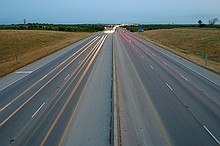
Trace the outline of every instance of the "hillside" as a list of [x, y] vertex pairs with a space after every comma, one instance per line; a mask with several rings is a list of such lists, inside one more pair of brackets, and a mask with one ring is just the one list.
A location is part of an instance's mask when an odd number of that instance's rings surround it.
[[88, 36], [92, 34], [93, 33], [85, 33], [81, 32], [76, 33], [72, 32], [49, 31], [42, 30], [0, 30], [0, 76], [3, 76], [20, 68], [37, 60], [57, 51], [62, 48], [75, 42]]
[[[218, 73], [220, 73], [220, 29], [214, 28], [177, 28], [173, 29], [166, 29], [152, 30], [146, 31], [143, 33], [134, 32], [138, 36], [139, 36], [144, 39], [148, 40], [169, 50], [183, 57], [204, 67], [214, 71]], [[209, 64], [205, 65], [205, 54], [207, 53], [209, 57], [208, 59], [208, 63]]]

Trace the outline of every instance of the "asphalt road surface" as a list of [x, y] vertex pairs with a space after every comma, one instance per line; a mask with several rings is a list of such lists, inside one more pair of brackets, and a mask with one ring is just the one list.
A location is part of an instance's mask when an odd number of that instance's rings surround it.
[[[102, 128], [96, 138], [104, 139], [101, 142], [110, 144], [109, 136], [110, 130], [111, 106], [111, 76], [112, 72], [111, 61], [112, 57], [111, 52], [111, 46], [107, 48], [105, 41], [108, 39], [111, 44], [111, 38], [104, 34], [97, 34], [68, 47], [50, 56], [21, 69], [5, 77], [0, 80], [1, 85], [0, 94], [0, 145], [3, 146], [11, 145], [26, 146], [50, 145], [49, 146], [59, 145], [62, 138], [71, 120], [71, 118], [77, 110], [77, 109], [82, 97], [89, 94], [85, 88], [90, 77], [99, 59], [104, 60], [100, 55], [108, 56], [108, 61], [101, 61], [105, 63], [104, 67], [97, 67], [99, 72], [95, 77], [99, 76], [106, 80], [104, 85], [102, 86], [98, 79], [92, 81], [98, 86], [93, 86], [88, 82], [88, 90], [92, 90], [89, 87], [94, 87], [93, 93], [102, 93], [95, 90], [101, 85], [105, 90], [104, 97], [101, 102], [99, 97], [95, 97], [95, 95], [91, 93], [91, 99], [84, 101], [87, 102], [93, 100], [93, 99], [101, 103], [94, 103], [79, 112], [86, 114], [83, 110], [90, 110], [96, 106], [96, 104], [104, 104], [95, 110], [99, 110], [98, 118], [99, 124], [106, 128], [102, 137], [100, 138]], [[83, 123], [89, 125], [93, 128], [87, 130], [94, 134], [94, 125], [96, 121], [92, 121], [90, 125], [88, 119]], [[102, 74], [102, 69], [108, 68], [106, 76]], [[80, 120], [80, 116], [86, 116], [78, 113], [77, 120]], [[78, 143], [80, 143], [84, 139], [79, 139]], [[105, 43], [106, 49], [102, 50]], [[87, 133], [84, 138], [89, 138]], [[106, 51], [108, 51], [109, 55], [106, 55]], [[103, 111], [102, 106], [106, 107]]]
[[120, 128], [119, 134], [121, 138], [119, 141], [120, 144], [128, 146], [141, 145], [161, 145], [192, 146], [212, 146], [219, 145], [220, 135], [220, 79], [219, 75], [214, 74], [171, 53], [161, 48], [143, 40], [119, 28], [118, 30], [114, 35], [114, 45], [116, 52], [117, 71], [118, 85]]
[[111, 135], [112, 129], [111, 130], [112, 114], [112, 84], [112, 33], [106, 39], [106, 41], [102, 48], [102, 51], [99, 58], [98, 58], [94, 68], [94, 72], [92, 73], [87, 85], [86, 86], [85, 90], [82, 95], [82, 99], [77, 110], [75, 114], [71, 120], [69, 125], [66, 129], [66, 131], [63, 136], [63, 139], [61, 140], [60, 145], [65, 146], [110, 146], [112, 143], [111, 139]]
[[[0, 146], [71, 146], [85, 145], [94, 146], [120, 145], [125, 146], [201, 146], [214, 146], [220, 145], [220, 76], [190, 62], [159, 47], [141, 39], [122, 29], [118, 28], [116, 32], [112, 34], [108, 34], [100, 33], [89, 37], [65, 48], [51, 55], [21, 69], [0, 79]], [[113, 115], [117, 115], [117, 121], [113, 119]], [[114, 138], [116, 133], [117, 142], [113, 142]]]

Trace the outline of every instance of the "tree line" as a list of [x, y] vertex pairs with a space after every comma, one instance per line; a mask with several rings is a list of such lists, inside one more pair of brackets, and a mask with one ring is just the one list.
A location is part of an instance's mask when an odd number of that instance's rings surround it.
[[198, 21], [199, 27], [209, 27], [207, 26], [212, 27], [218, 22], [219, 22], [218, 18], [211, 18], [213, 19], [209, 19], [208, 24], [208, 25], [205, 24], [201, 21], [203, 20], [200, 20]]
[[208, 24], [205, 24], [201, 21], [203, 20], [198, 20], [198, 24], [151, 24], [147, 25], [149, 24], [143, 25], [144, 24], [129, 25], [123, 26], [123, 27], [132, 32], [141, 32], [143, 29], [144, 31], [147, 30], [164, 29], [170, 29], [184, 27], [211, 27], [220, 28], [220, 25], [217, 25], [217, 22], [219, 22], [218, 18], [213, 18], [208, 21]]
[[43, 24], [33, 23], [30, 23], [26, 24], [18, 24], [4, 25], [0, 25], [0, 30], [50, 30], [59, 31], [76, 32], [94, 32], [103, 31], [105, 27], [105, 25], [101, 24], [76, 24], [72, 25], [60, 24]]

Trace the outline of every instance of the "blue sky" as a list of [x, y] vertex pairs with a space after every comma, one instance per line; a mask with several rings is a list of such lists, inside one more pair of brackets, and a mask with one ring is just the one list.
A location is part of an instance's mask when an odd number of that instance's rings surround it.
[[167, 24], [171, 23], [178, 24], [196, 24], [200, 18], [204, 23], [208, 23], [209, 18], [220, 18], [220, 0], [1, 0], [0, 5], [0, 24], [4, 24], [23, 23], [23, 19], [26, 18], [28, 23], [68, 23], [72, 24], [79, 23], [140, 23], [153, 24], [160, 23]]

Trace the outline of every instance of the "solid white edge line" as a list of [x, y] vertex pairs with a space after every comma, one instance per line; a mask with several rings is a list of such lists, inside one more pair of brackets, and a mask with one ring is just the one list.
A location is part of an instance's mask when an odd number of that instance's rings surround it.
[[63, 79], [66, 80], [69, 76], [70, 74], [69, 74]]
[[218, 144], [220, 144], [219, 140], [214, 136], [206, 126], [203, 126], [205, 129], [211, 136]]
[[[161, 49], [163, 47], [158, 47], [161, 48], [156, 50], [159, 50], [159, 52], [171, 59], [176, 62], [182, 65], [195, 73], [202, 77], [206, 79], [212, 83], [218, 86], [220, 86], [220, 84], [219, 83], [214, 81], [215, 80], [210, 79], [204, 75], [203, 75], [192, 68], [188, 66], [182, 62], [178, 61], [180, 60], [174, 59], [175, 58], [173, 56], [169, 56], [169, 55], [165, 53], [167, 52], [162, 52], [160, 51]], [[157, 46], [155, 44], [151, 43], [149, 43], [154, 45], [152, 46]], [[191, 62], [186, 59], [185, 60], [189, 62]], [[171, 52], [172, 55], [176, 55], [174, 54]], [[193, 63], [191, 63], [195, 65], [197, 64]], [[174, 56], [177, 57], [178, 57], [178, 55]], [[154, 54], [151, 55], [156, 56]], [[199, 66], [198, 64], [197, 66]]]
[[173, 91], [173, 89], [168, 85], [170, 84], [166, 83], [167, 87], [171, 90]]
[[189, 80], [185, 77], [182, 75], [181, 76], [182, 78], [188, 82]]
[[0, 110], [0, 112], [4, 110], [6, 108], [11, 104], [11, 102], [9, 103]]
[[38, 109], [32, 116], [32, 119], [39, 111], [45, 104], [45, 101]]
[[[30, 74], [27, 74], [22, 77], [16, 80], [8, 85], [7, 85], [4, 87], [0, 89], [0, 91], [2, 91], [14, 84], [21, 80]], [[40, 66], [31, 72], [34, 72], [45, 66], [56, 59], [57, 58], [53, 59], [48, 62], [47, 63]], [[71, 50], [68, 50], [64, 52], [61, 56], [70, 51]], [[71, 46], [72, 45], [76, 44], [74, 43], [68, 46], [63, 48], [64, 49]], [[88, 39], [86, 38], [82, 40], [77, 43], [83, 42], [81, 41]], [[100, 38], [96, 36], [96, 37], [95, 36], [92, 40], [96, 38], [98, 38]], [[93, 37], [92, 35], [91, 38]], [[89, 36], [88, 38], [90, 38]]]
[[[16, 80], [8, 85], [0, 89], [0, 91], [2, 91], [14, 84], [21, 80], [30, 74], [25, 74], [24, 76], [17, 80]], [[32, 72], [34, 72], [33, 70]]]

